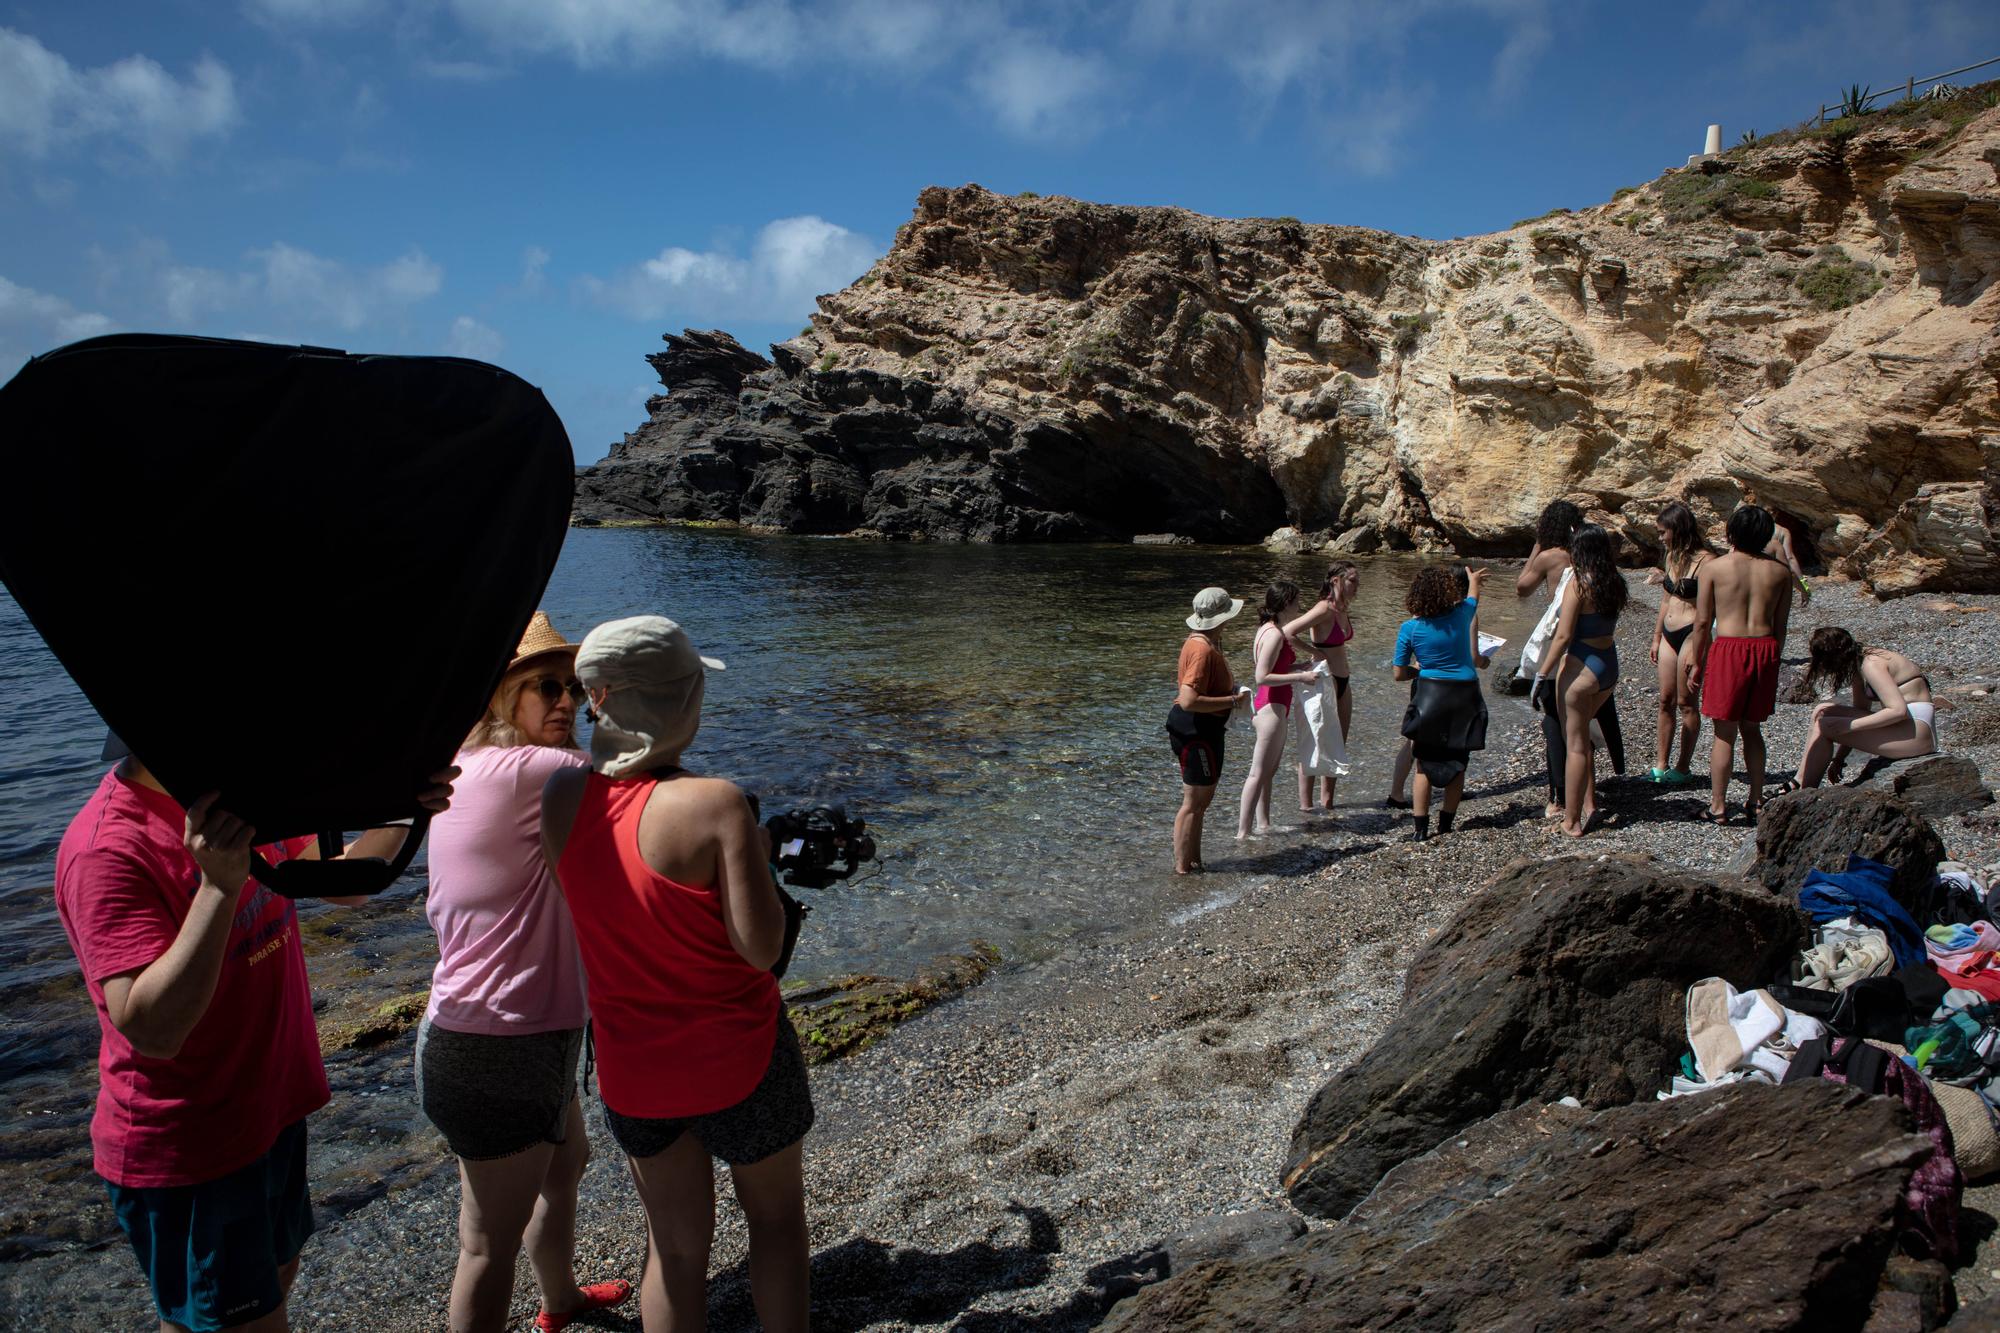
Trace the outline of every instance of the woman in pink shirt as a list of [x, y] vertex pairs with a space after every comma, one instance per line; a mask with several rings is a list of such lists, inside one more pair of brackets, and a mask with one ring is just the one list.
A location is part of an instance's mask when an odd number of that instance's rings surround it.
[[579, 1287], [574, 1274], [574, 1222], [578, 1185], [589, 1155], [575, 1075], [586, 1018], [584, 979], [568, 908], [542, 857], [540, 822], [542, 788], [554, 772], [588, 764], [572, 735], [580, 689], [573, 674], [576, 645], [564, 641], [543, 612], [536, 613], [484, 716], [458, 754], [464, 772], [453, 807], [431, 823], [427, 916], [438, 937], [440, 955], [417, 1045], [417, 1079], [420, 1104], [459, 1158], [462, 1188], [459, 1255], [450, 1299], [450, 1328], [457, 1333], [506, 1327], [518, 1254], [524, 1241], [542, 1299], [537, 1328], [559, 1330], [581, 1312], [620, 1304], [632, 1289], [622, 1279]]

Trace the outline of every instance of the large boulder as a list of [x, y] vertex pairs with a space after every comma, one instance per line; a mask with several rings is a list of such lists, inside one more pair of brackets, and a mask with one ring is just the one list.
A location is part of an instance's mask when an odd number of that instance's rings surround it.
[[1627, 1103], [1666, 1087], [1685, 1043], [1685, 991], [1696, 980], [1719, 975], [1744, 988], [1778, 976], [1808, 939], [1807, 922], [1792, 904], [1739, 880], [1697, 878], [1662, 870], [1644, 857], [1616, 856], [1515, 863], [1460, 912], [1417, 957], [1406, 974], [1401, 1014], [1386, 1035], [1314, 1095], [1293, 1134], [1282, 1182], [1301, 1211], [1338, 1218], [1360, 1201], [1390, 1169], [1498, 1110], [1573, 1095], [1595, 1108]]
[[1909, 803], [1930, 819], [1942, 819], [1993, 804], [1994, 797], [1976, 763], [1962, 755], [1934, 755], [1897, 766], [1886, 775], [1889, 790]]
[[1202, 1264], [1145, 1290], [1116, 1309], [1104, 1328], [1117, 1330], [1500, 1329], [1727, 1327], [1740, 1330], [1854, 1330], [1867, 1320], [1897, 1233], [1897, 1201], [1913, 1169], [1931, 1153], [1930, 1139], [1907, 1131], [1899, 1104], [1826, 1082], [1746, 1086], [1597, 1113], [1559, 1106], [1524, 1106], [1496, 1115], [1431, 1153], [1399, 1166], [1347, 1220], [1263, 1257]]
[[1890, 865], [1898, 871], [1891, 890], [1905, 906], [1914, 909], [1930, 900], [1936, 867], [1946, 857], [1942, 842], [1922, 813], [1906, 800], [1877, 790], [1832, 786], [1799, 791], [1767, 802], [1759, 815], [1753, 853], [1745, 852], [1743, 874], [1778, 894], [1795, 895], [1810, 870], [1841, 871], [1852, 853]]

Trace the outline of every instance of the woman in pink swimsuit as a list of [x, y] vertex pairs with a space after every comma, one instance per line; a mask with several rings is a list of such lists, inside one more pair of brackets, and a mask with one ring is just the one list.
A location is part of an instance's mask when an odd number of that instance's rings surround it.
[[[1342, 755], [1350, 725], [1352, 701], [1349, 689], [1350, 668], [1345, 644], [1353, 638], [1351, 605], [1359, 584], [1359, 568], [1353, 561], [1338, 561], [1330, 567], [1318, 600], [1310, 610], [1283, 628], [1288, 639], [1294, 639], [1318, 661], [1325, 663], [1335, 694]], [[1300, 812], [1314, 813], [1314, 748], [1325, 750], [1328, 746], [1316, 746], [1309, 727], [1303, 725], [1304, 709], [1294, 709], [1294, 728], [1298, 767]], [[1323, 766], [1317, 771], [1324, 787], [1322, 808], [1328, 811], [1334, 809], [1337, 774], [1327, 772]]]
[[1282, 581], [1268, 585], [1254, 646], [1254, 682], [1257, 687], [1253, 700], [1252, 722], [1255, 740], [1240, 804], [1238, 840], [1271, 831], [1270, 798], [1273, 780], [1281, 759], [1295, 685], [1312, 683], [1316, 678], [1312, 671], [1293, 671], [1297, 656], [1283, 629], [1286, 617], [1296, 609], [1297, 589], [1294, 583]]

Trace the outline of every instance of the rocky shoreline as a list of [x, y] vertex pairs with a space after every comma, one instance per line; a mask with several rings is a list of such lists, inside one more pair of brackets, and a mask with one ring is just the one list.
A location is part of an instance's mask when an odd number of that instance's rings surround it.
[[1495, 234], [1438, 241], [1291, 218], [1235, 219], [964, 187], [924, 189], [889, 253], [847, 289], [821, 297], [806, 329], [759, 355], [722, 331], [683, 330], [647, 359], [661, 380], [643, 422], [576, 478], [576, 522], [693, 521], [802, 533], [945, 541], [1257, 540], [1286, 527], [1332, 539], [1340, 551], [1451, 550], [1472, 556], [1525, 552], [1541, 507], [1564, 496], [1645, 555], [1658, 501], [1683, 498], [1711, 525], [1751, 495], [1778, 515], [1804, 556], [1890, 592], [2000, 588], [1993, 423], [2000, 83], [1761, 138], [1576, 210], [1559, 208]]
[[[1552, 857], [1636, 855], [1660, 867], [1716, 876], [1743, 850], [1744, 828], [1714, 829], [1692, 818], [1703, 794], [1630, 780], [1605, 785], [1606, 826], [1579, 847], [1542, 821], [1539, 742], [1524, 730], [1475, 760], [1466, 811], [1453, 835], [1414, 846], [1380, 807], [1345, 810], [1336, 820], [1248, 845], [1245, 868], [1270, 874], [1239, 895], [1073, 949], [1037, 968], [1006, 970], [866, 1049], [812, 1071], [819, 1118], [806, 1155], [815, 1257], [816, 1328], [1071, 1329], [1098, 1323], [1109, 1301], [1201, 1256], [1286, 1240], [1299, 1225], [1280, 1182], [1293, 1133], [1313, 1093], [1398, 1024], [1405, 972], [1436, 934], [1510, 865], [1525, 873]], [[383, 1328], [436, 1327], [455, 1249], [456, 1182], [439, 1171], [331, 1221], [309, 1249], [294, 1318], [302, 1330], [350, 1325], [358, 1308]], [[1877, 604], [1838, 584], [1825, 586], [1797, 629], [1830, 622], [1902, 648], [1934, 672], [1948, 749], [2000, 774], [2000, 597], [1955, 598], [1946, 612], [1917, 599]], [[16, 1321], [54, 1329], [134, 1322], [145, 1308], [128, 1255], [118, 1246], [15, 1266], [0, 1285], [0, 1305]], [[643, 1240], [632, 1188], [593, 1108], [593, 1159], [580, 1216], [584, 1273], [636, 1275]], [[1650, 763], [1649, 590], [1623, 622], [1627, 681], [1619, 690], [1634, 771]], [[740, 1219], [725, 1202], [716, 1241], [715, 1327], [751, 1327]], [[1949, 855], [1978, 865], [2000, 860], [2000, 820], [1989, 806], [1934, 821]], [[1797, 754], [1808, 709], [1783, 703], [1770, 729], [1774, 770]], [[1981, 1248], [1955, 1274], [1961, 1303], [1988, 1294], [1997, 1257]], [[1968, 1191], [1968, 1217], [2000, 1212], [1992, 1192]], [[87, 1311], [76, 1304], [79, 1289], [102, 1295]]]

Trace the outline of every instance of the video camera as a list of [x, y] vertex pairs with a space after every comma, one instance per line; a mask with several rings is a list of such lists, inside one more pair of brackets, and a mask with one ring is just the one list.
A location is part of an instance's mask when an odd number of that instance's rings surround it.
[[862, 863], [876, 859], [876, 843], [866, 833], [866, 821], [848, 818], [844, 807], [822, 805], [775, 815], [764, 824], [771, 836], [774, 866], [784, 873], [788, 882], [798, 887], [819, 888], [853, 875]]

